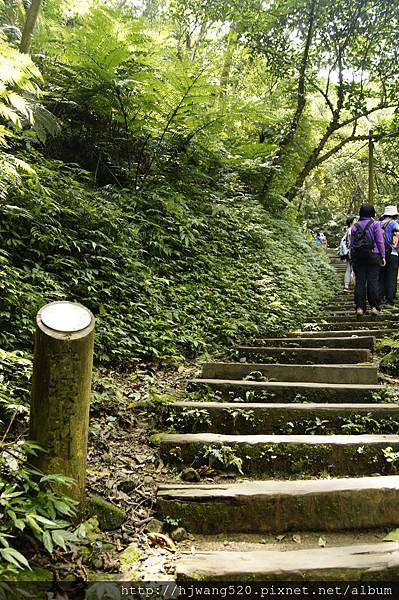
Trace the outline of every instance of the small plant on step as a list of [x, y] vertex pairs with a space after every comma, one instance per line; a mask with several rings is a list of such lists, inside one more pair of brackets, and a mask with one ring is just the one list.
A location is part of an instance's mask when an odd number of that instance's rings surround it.
[[253, 371], [246, 375], [243, 379], [243, 380], [248, 381], [261, 381], [265, 382], [270, 381], [270, 379], [260, 371]]
[[397, 467], [399, 460], [399, 452], [395, 452], [392, 447], [388, 447], [382, 450], [386, 461], [390, 464], [391, 464], [392, 470], [396, 472], [397, 471]]
[[255, 420], [255, 415], [253, 410], [248, 410], [236, 408], [226, 408], [225, 411], [228, 415], [232, 422], [234, 429], [241, 420], [245, 421], [245, 422], [254, 424]]
[[183, 432], [192, 432], [194, 433], [204, 428], [211, 426], [212, 422], [209, 413], [206, 409], [200, 409], [196, 408], [192, 409], [185, 408], [180, 413], [175, 411], [171, 412], [167, 418], [166, 423], [172, 426], [176, 429]]
[[220, 445], [205, 445], [204, 450], [203, 457], [208, 459], [209, 466], [218, 466], [225, 469], [232, 467], [236, 468], [239, 473], [243, 475], [242, 466], [242, 459], [235, 454], [233, 449], [229, 446]]
[[327, 424], [329, 423], [329, 420], [323, 420], [318, 417], [317, 417], [313, 420], [315, 421], [309, 420], [304, 421], [304, 425], [308, 424], [308, 425], [305, 429], [305, 433], [308, 434], [315, 435], [321, 433], [325, 433]]
[[399, 389], [395, 386], [384, 386], [379, 390], [372, 393], [372, 398], [374, 402], [394, 403], [399, 404]]
[[147, 399], [140, 403], [140, 405], [145, 411], [150, 423], [150, 427], [155, 429], [163, 427], [172, 414], [171, 405], [176, 399], [173, 395], [167, 393], [159, 394], [155, 390], [150, 390]]

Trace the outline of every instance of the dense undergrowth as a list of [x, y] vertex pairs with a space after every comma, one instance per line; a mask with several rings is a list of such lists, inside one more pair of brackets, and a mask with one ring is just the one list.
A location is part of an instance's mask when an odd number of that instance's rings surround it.
[[73, 166], [45, 159], [37, 153], [29, 159], [38, 176], [25, 176], [22, 185], [12, 191], [0, 228], [1, 301], [0, 316], [0, 344], [5, 350], [32, 349], [32, 329], [35, 313], [42, 304], [62, 298], [83, 302], [97, 317], [96, 362], [124, 365], [140, 360], [175, 363], [209, 351], [222, 350], [241, 340], [283, 331], [302, 322], [332, 291], [333, 275], [322, 252], [306, 240], [298, 226], [280, 216], [273, 217], [258, 205], [256, 199], [245, 193], [234, 173], [225, 173], [216, 184], [197, 173], [194, 180], [187, 179], [173, 188], [166, 180], [157, 182], [145, 194], [109, 186], [96, 190], [91, 187], [89, 174]]

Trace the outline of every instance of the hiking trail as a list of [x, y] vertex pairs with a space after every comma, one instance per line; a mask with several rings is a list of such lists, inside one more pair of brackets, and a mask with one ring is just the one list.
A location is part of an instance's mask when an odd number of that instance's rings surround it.
[[[186, 551], [177, 561], [177, 581], [197, 580], [216, 581], [251, 581], [394, 580], [399, 572], [399, 542], [383, 542], [386, 528], [399, 527], [399, 480], [388, 457], [399, 450], [399, 406], [387, 398], [387, 388], [379, 382], [378, 360], [374, 353], [376, 340], [398, 329], [399, 309], [386, 309], [380, 316], [355, 319], [352, 296], [339, 295], [302, 331], [288, 332], [286, 337], [262, 339], [236, 349], [237, 362], [215, 362], [203, 364], [202, 377], [191, 381], [191, 387], [204, 392], [202, 401], [176, 401], [170, 407], [177, 416], [196, 410], [208, 415], [193, 433], [179, 432], [177, 419], [176, 433], [162, 433], [153, 437], [164, 462], [183, 468], [207, 465], [211, 456], [236, 470], [237, 479], [220, 483], [204, 482], [161, 485], [157, 495], [158, 517], [173, 519], [195, 536], [195, 552]], [[346, 266], [330, 253], [330, 259], [340, 276]]]

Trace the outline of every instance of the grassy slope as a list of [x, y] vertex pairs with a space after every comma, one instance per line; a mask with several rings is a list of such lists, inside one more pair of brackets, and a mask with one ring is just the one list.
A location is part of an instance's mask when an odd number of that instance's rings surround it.
[[144, 359], [177, 362], [210, 350], [221, 349], [246, 338], [284, 331], [287, 327], [300, 324], [331, 291], [332, 274], [322, 252], [307, 242], [297, 226], [272, 216], [258, 206], [255, 199], [241, 192], [227, 193], [228, 181], [221, 182], [217, 191], [204, 188], [203, 182], [189, 182], [177, 190], [162, 184], [140, 195], [110, 187], [93, 191], [85, 174], [63, 163], [45, 160], [36, 153], [34, 165], [40, 179], [26, 179], [24, 185], [14, 190], [9, 202], [15, 206], [7, 212], [1, 225], [0, 246], [1, 293], [0, 304], [0, 345], [8, 350], [31, 348], [31, 330], [36, 310], [44, 303], [54, 299], [67, 298], [85, 303], [97, 316], [96, 361], [124, 364]]

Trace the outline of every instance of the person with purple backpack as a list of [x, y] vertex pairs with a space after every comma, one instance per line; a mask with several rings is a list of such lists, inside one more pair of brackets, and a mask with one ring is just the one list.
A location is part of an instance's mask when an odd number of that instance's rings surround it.
[[379, 284], [380, 268], [386, 265], [385, 252], [385, 243], [380, 223], [375, 218], [375, 207], [369, 203], [365, 203], [360, 206], [358, 222], [352, 226], [351, 230], [350, 249], [350, 255], [356, 279], [355, 290], [355, 295], [356, 315], [361, 318], [366, 311], [366, 296], [370, 306], [372, 315], [378, 315], [380, 308], [380, 293]]

